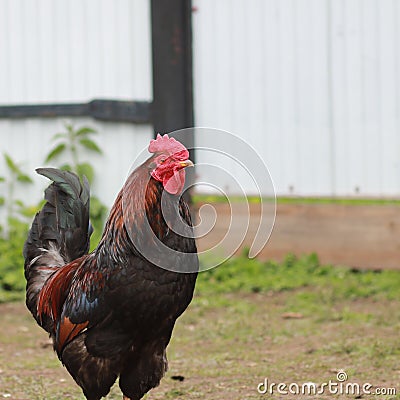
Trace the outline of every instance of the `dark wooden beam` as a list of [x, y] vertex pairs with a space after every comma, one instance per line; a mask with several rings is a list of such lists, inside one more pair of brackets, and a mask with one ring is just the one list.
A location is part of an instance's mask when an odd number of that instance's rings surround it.
[[16, 119], [34, 117], [47, 117], [70, 116], [84, 116], [89, 114], [89, 104], [21, 104], [19, 105], [14, 105], [0, 106], [0, 118], [12, 118]]
[[88, 103], [64, 104], [52, 104], [16, 105], [0, 106], [0, 118], [7, 118], [54, 117], [63, 117], [86, 116], [105, 121], [140, 123], [151, 123], [151, 105], [149, 102], [137, 101], [101, 100], [96, 99]]
[[[165, 133], [180, 129], [194, 126], [192, 82], [192, 39], [191, 16], [192, 11], [191, 0], [151, 0], [152, 40], [153, 84], [153, 96], [152, 119], [155, 133]], [[193, 138], [191, 134], [185, 140], [185, 145], [193, 147]]]
[[95, 118], [101, 120], [109, 121], [128, 122], [140, 124], [149, 123], [151, 122], [151, 103], [142, 101], [131, 101], [109, 100], [94, 100], [88, 104], [90, 104], [90, 115]]
[[[192, 0], [151, 0], [152, 57], [153, 71], [153, 90], [152, 121], [154, 128], [154, 134], [161, 133], [169, 133], [177, 130], [194, 126], [192, 60]], [[195, 162], [194, 145], [194, 134], [192, 130], [179, 138], [189, 150], [191, 160]], [[189, 168], [186, 172], [186, 187], [191, 186], [194, 181], [194, 168]], [[190, 202], [190, 193], [186, 192], [184, 197]]]

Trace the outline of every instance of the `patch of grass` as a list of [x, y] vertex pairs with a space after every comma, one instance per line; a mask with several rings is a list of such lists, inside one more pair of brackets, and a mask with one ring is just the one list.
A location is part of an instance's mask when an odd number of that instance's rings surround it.
[[191, 198], [193, 204], [214, 203], [223, 204], [231, 202], [235, 203], [240, 202], [240, 203], [245, 202], [253, 203], [257, 204], [261, 203], [261, 200], [268, 202], [272, 202], [276, 200], [273, 198], [262, 198], [258, 196], [241, 196], [237, 195], [229, 196], [210, 195], [194, 194]]
[[349, 299], [356, 299], [369, 297], [391, 299], [400, 299], [400, 271], [394, 270], [356, 270], [352, 268], [328, 265], [321, 265], [316, 254], [305, 256], [299, 258], [293, 255], [288, 255], [282, 263], [271, 261], [264, 262], [257, 259], [248, 259], [246, 253], [239, 257], [233, 257], [215, 268], [201, 273], [198, 279], [197, 289], [199, 293], [221, 293], [241, 291], [246, 292], [279, 292], [309, 287], [316, 288], [318, 294], [306, 293], [302, 299], [300, 294], [296, 301], [300, 303], [311, 303], [319, 307], [321, 303], [332, 304], [334, 300]]
[[277, 204], [328, 204], [351, 205], [400, 205], [400, 199], [392, 199], [370, 198], [346, 198], [324, 197], [281, 197], [277, 198]]
[[[276, 197], [277, 204], [328, 204], [351, 205], [400, 205], [400, 199], [363, 198], [346, 198], [324, 197], [291, 197]], [[193, 204], [214, 203], [228, 203], [228, 197], [230, 202], [242, 202], [246, 201], [246, 197], [242, 196], [224, 196], [200, 194], [194, 194], [192, 198]], [[247, 196], [247, 201], [250, 203], [261, 203], [261, 198], [258, 196]], [[269, 197], [264, 197], [262, 200], [266, 202], [272, 202], [276, 199]]]
[[22, 253], [23, 244], [26, 238], [27, 224], [24, 223], [14, 218], [9, 218], [9, 237], [7, 238], [0, 236], [0, 302], [22, 299], [24, 295], [25, 285], [24, 271], [23, 269], [24, 261]]

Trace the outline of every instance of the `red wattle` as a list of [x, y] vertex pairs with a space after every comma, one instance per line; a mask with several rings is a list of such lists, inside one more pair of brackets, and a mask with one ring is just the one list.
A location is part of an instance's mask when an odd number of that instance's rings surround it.
[[185, 180], [185, 172], [184, 168], [179, 170], [175, 170], [173, 175], [171, 176], [165, 176], [163, 180], [163, 185], [166, 191], [171, 194], [175, 195], [182, 192], [184, 186]]

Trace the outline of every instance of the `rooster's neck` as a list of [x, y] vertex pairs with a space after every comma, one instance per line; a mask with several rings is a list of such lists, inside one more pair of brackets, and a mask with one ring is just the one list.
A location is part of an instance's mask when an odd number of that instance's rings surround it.
[[118, 259], [140, 247], [140, 243], [148, 243], [157, 240], [163, 241], [170, 231], [166, 220], [176, 217], [177, 209], [177, 199], [173, 196], [164, 191], [162, 184], [147, 174], [142, 171], [135, 171], [130, 176], [122, 189], [118, 195], [108, 217], [103, 235], [98, 248], [100, 252], [105, 249], [113, 251], [112, 257]]

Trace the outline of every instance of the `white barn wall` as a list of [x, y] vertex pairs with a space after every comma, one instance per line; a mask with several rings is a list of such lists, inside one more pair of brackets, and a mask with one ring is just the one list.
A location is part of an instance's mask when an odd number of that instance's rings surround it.
[[[107, 206], [111, 205], [123, 183], [137, 155], [145, 149], [153, 135], [152, 127], [147, 125], [137, 126], [127, 123], [100, 123], [89, 118], [75, 118], [67, 120], [77, 127], [85, 125], [95, 128], [99, 133], [92, 138], [99, 144], [104, 153], [100, 155], [87, 151], [82, 154], [82, 161], [89, 161], [95, 168], [95, 180], [92, 190]], [[65, 131], [64, 124], [65, 118], [53, 118], [51, 119], [29, 119], [8, 121], [0, 120], [0, 130], [2, 138], [7, 137], [0, 143], [0, 153], [6, 152], [11, 155], [34, 180], [37, 185], [19, 185], [19, 189], [16, 194], [19, 198], [25, 199], [29, 204], [34, 204], [43, 198], [43, 192], [38, 189], [47, 186], [48, 180], [37, 175], [33, 170], [44, 165], [44, 161], [49, 151], [55, 146], [51, 139], [55, 133]], [[61, 157], [51, 162], [48, 166], [58, 166], [70, 160]], [[0, 158], [0, 176], [8, 173], [3, 159]]]
[[0, 104], [28, 103], [71, 102], [87, 101], [94, 98], [102, 98], [150, 100], [152, 91], [151, 74], [150, 2], [146, 0], [71, 0], [65, 1], [43, 0], [2, 0], [0, 18], [0, 53], [2, 58], [0, 80]]
[[[1, 0], [2, 10], [0, 14], [0, 52], [2, 60], [0, 67], [0, 105], [43, 103], [87, 102], [94, 98], [124, 99], [152, 101], [151, 65], [150, 2], [146, 0], [69, 0], [65, 2], [50, 0]], [[8, 173], [1, 154], [6, 151], [34, 176], [34, 169], [42, 165], [46, 155], [52, 146], [50, 139], [52, 135], [63, 130], [63, 121], [72, 122], [75, 126], [88, 125], [98, 130], [99, 134], [95, 138], [104, 152], [104, 158], [89, 152], [85, 155], [95, 167], [97, 179], [92, 190], [110, 207], [136, 156], [147, 145], [153, 134], [151, 125], [101, 122], [88, 118], [33, 118], [29, 119], [0, 119], [0, 176]], [[29, 204], [33, 204], [42, 198], [46, 180], [36, 176], [35, 185], [15, 193]], [[4, 184], [0, 184], [0, 192], [5, 189]]]
[[[400, 2], [389, 0], [251, 0], [194, 0], [194, 87], [196, 124], [230, 131], [240, 136], [257, 148], [270, 169], [278, 195], [400, 196]], [[199, 154], [200, 162], [213, 162], [211, 157]], [[199, 134], [196, 139], [198, 145], [206, 145]]]

